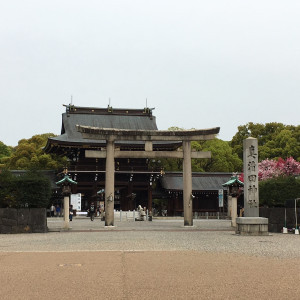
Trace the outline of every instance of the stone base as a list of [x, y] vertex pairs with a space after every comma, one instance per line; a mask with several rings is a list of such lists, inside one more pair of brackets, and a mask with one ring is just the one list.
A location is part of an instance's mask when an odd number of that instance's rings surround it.
[[113, 229], [116, 227], [113, 225], [105, 225], [104, 228], [107, 229]]
[[236, 218], [236, 234], [245, 235], [259, 236], [262, 235], [269, 235], [268, 230], [268, 218], [256, 217], [240, 217]]

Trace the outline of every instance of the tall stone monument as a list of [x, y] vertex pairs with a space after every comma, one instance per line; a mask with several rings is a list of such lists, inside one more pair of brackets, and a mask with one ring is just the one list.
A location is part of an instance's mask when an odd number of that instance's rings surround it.
[[244, 178], [244, 213], [245, 217], [259, 217], [259, 200], [258, 177], [258, 143], [256, 138], [250, 138], [243, 140], [243, 148]]
[[249, 137], [243, 141], [243, 156], [244, 178], [244, 217], [237, 218], [236, 223], [237, 223], [236, 232], [237, 234], [246, 235], [268, 235], [268, 219], [259, 217], [259, 197], [258, 174], [258, 143], [256, 138]]

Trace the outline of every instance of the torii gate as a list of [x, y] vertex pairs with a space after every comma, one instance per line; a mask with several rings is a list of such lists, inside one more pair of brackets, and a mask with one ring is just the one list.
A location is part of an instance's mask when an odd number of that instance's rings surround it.
[[[183, 178], [184, 226], [193, 226], [192, 203], [192, 179], [191, 158], [211, 158], [211, 152], [201, 152], [191, 151], [191, 141], [209, 140], [214, 139], [219, 132], [220, 127], [198, 130], [199, 129], [178, 131], [158, 130], [134, 130], [120, 129], [104, 128], [76, 125], [78, 131], [82, 133], [83, 138], [90, 139], [106, 140], [106, 151], [98, 151], [86, 150], [86, 157], [101, 158], [106, 158], [105, 196], [105, 226], [114, 226], [114, 158], [183, 158]], [[183, 151], [153, 151], [152, 141], [182, 141]], [[115, 141], [145, 141], [145, 151], [125, 151], [115, 150]]]

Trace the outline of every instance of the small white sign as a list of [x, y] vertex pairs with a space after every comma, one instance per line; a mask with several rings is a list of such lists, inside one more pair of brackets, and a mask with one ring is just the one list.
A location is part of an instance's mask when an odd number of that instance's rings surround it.
[[81, 211], [81, 193], [76, 193], [78, 194], [71, 194], [71, 205], [72, 205], [74, 210], [79, 211]]

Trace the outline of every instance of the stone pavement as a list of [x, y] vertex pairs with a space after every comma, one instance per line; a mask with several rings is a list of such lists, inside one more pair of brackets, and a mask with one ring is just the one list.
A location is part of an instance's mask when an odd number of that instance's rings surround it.
[[48, 219], [49, 234], [39, 234], [0, 235], [0, 299], [7, 299], [176, 299], [299, 299], [300, 291], [300, 236], [278, 234], [262, 237], [245, 237], [235, 235], [229, 220], [194, 220], [194, 226], [190, 228], [183, 227], [183, 219], [154, 220], [150, 222], [116, 221], [114, 228], [105, 228], [104, 223], [96, 218], [93, 223], [87, 218], [75, 218], [70, 231], [60, 231], [63, 219]]
[[[121, 222], [119, 218], [115, 218], [115, 227], [106, 227], [104, 221], [101, 221], [99, 217], [96, 217], [92, 222], [89, 217], [74, 217], [72, 222], [69, 223], [71, 228], [70, 231], [78, 231], [89, 230], [93, 231], [102, 230], [112, 230], [116, 231], [121, 230], [141, 230], [145, 231], [160, 230], [222, 230], [231, 231], [235, 230], [231, 226], [229, 220], [205, 219], [194, 219], [194, 226], [183, 226], [184, 222], [183, 218], [179, 217], [174, 218], [170, 217], [162, 217], [154, 218], [153, 221], [135, 221], [131, 218], [126, 219], [124, 215]], [[63, 218], [55, 218], [47, 218], [47, 222], [49, 231], [53, 232], [58, 231], [63, 231]]]

